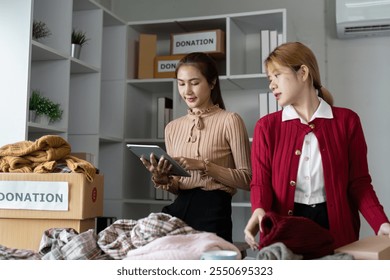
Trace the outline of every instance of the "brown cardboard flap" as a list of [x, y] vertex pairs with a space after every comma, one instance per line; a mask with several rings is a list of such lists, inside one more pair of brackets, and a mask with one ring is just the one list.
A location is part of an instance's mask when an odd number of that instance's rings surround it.
[[371, 236], [369, 237], [363, 238], [357, 241], [347, 245], [340, 247], [335, 250], [336, 253], [340, 252], [347, 253], [353, 255], [355, 259], [362, 260], [390, 260], [390, 238], [387, 236]]

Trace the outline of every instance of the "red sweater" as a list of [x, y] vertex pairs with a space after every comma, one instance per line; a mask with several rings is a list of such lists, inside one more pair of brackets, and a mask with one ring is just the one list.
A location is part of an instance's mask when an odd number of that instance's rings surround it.
[[297, 177], [299, 158], [305, 135], [312, 130], [317, 138], [322, 159], [330, 231], [335, 239], [335, 248], [356, 241], [359, 237], [360, 222], [359, 215], [359, 210], [376, 233], [379, 229], [380, 225], [388, 220], [372, 186], [367, 161], [367, 148], [360, 120], [357, 114], [349, 109], [332, 107], [333, 119], [327, 119], [317, 118], [307, 125], [301, 123], [299, 119], [282, 122], [282, 110], [268, 115], [258, 121], [255, 128], [252, 146], [252, 169], [251, 196], [252, 210], [262, 208], [266, 211], [273, 211], [282, 215], [293, 215], [295, 184]]

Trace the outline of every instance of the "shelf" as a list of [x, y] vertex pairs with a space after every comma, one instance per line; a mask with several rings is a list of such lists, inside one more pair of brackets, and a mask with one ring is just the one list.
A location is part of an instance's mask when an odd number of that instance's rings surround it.
[[71, 37], [72, 13], [72, 8], [73, 2], [80, 2], [78, 1], [63, 1], [41, 0], [33, 0], [33, 19], [44, 22], [50, 31], [51, 35], [44, 38], [39, 39], [39, 43], [41, 43], [52, 48], [57, 51], [61, 54], [66, 54], [67, 59], [70, 53]]
[[101, 70], [98, 68], [88, 64], [76, 58], [71, 57], [71, 74], [90, 73], [97, 73]]
[[68, 59], [69, 56], [54, 49], [39, 42], [32, 40], [32, 61], [38, 61], [57, 60]]
[[247, 34], [255, 33], [259, 33], [259, 26], [263, 29], [275, 29], [280, 32], [284, 32], [285, 22], [285, 9], [273, 9], [275, 10], [270, 10], [250, 12], [244, 13], [235, 14], [231, 14], [229, 18], [237, 24], [240, 28], [242, 30]]
[[122, 143], [123, 139], [118, 137], [104, 136], [100, 135], [99, 138], [100, 143]]
[[30, 122], [28, 122], [28, 124], [29, 132], [38, 133], [64, 133], [68, 130], [65, 128], [58, 128], [52, 125], [42, 125], [38, 123]]
[[73, 11], [81, 11], [88, 10], [99, 9], [98, 4], [90, 0], [76, 0], [78, 1], [73, 1]]
[[153, 143], [164, 143], [164, 139], [154, 138], [127, 138], [123, 141], [126, 143], [132, 143], [136, 144], [138, 143], [142, 144]]
[[137, 32], [142, 33], [151, 33], [158, 34], [159, 38], [164, 39], [169, 39], [171, 34], [177, 33], [181, 33], [193, 31], [198, 31], [214, 29], [219, 29], [226, 30], [226, 18], [222, 17], [208, 16], [207, 17], [187, 18], [181, 18], [168, 20], [148, 21], [132, 22], [128, 22], [128, 25]]
[[154, 93], [152, 92], [163, 91], [171, 91], [173, 90], [173, 86], [175, 82], [175, 79], [167, 78], [165, 79], [128, 79], [127, 82], [128, 84], [133, 86], [144, 91]]
[[104, 13], [103, 16], [103, 25], [106, 26], [117, 26], [117, 25], [121, 26], [125, 26], [125, 21], [124, 21], [101, 5], [97, 3], [95, 4], [102, 9]]
[[235, 75], [229, 76], [228, 80], [233, 84], [237, 86], [239, 89], [246, 90], [264, 90], [264, 89], [268, 90], [268, 80], [265, 74], [249, 74], [247, 75]]

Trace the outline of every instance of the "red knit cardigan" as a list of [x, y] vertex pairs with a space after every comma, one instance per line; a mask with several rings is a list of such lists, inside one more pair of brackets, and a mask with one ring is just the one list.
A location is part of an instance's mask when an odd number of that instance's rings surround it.
[[273, 211], [282, 215], [293, 215], [295, 184], [297, 177], [299, 159], [305, 135], [311, 131], [315, 134], [318, 140], [322, 160], [329, 221], [330, 231], [335, 240], [335, 248], [339, 247], [357, 240], [359, 236], [360, 223], [359, 210], [376, 233], [379, 229], [380, 225], [388, 220], [372, 186], [367, 161], [367, 148], [360, 120], [357, 114], [349, 109], [332, 107], [333, 119], [317, 118], [307, 125], [301, 123], [299, 119], [291, 120], [282, 122], [282, 111], [270, 114], [262, 118], [257, 122], [254, 132], [252, 147], [252, 167], [251, 196], [252, 210], [262, 208], [266, 211]]

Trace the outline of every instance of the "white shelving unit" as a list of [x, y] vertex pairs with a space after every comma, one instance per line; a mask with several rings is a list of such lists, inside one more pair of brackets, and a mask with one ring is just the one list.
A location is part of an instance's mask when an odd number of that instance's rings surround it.
[[124, 137], [126, 108], [125, 103], [127, 90], [126, 87], [127, 51], [127, 25], [110, 13], [106, 12], [103, 16], [102, 59], [101, 85], [100, 108], [99, 139], [99, 168], [105, 176], [105, 191], [104, 212], [106, 216], [122, 217], [122, 205], [111, 198], [119, 199], [123, 198], [123, 189], [127, 188], [124, 178], [124, 174], [128, 172], [125, 166], [125, 146], [123, 141]]
[[[253, 137], [253, 130], [259, 115], [258, 98], [259, 93], [268, 91], [268, 82], [265, 74], [261, 73], [261, 48], [260, 33], [262, 29], [276, 30], [283, 35], [283, 41], [286, 42], [286, 9], [274, 10], [214, 16], [153, 21], [128, 22], [128, 59], [129, 63], [127, 73], [126, 115], [124, 137], [124, 143], [151, 143], [163, 146], [164, 140], [156, 138], [157, 116], [157, 98], [163, 96], [173, 98], [173, 114], [175, 118], [186, 114], [186, 105], [181, 99], [177, 91], [175, 79], [137, 79], [135, 66], [137, 61], [137, 41], [141, 33], [157, 34], [157, 55], [169, 55], [170, 37], [171, 33], [178, 33], [218, 29], [224, 30], [226, 37], [226, 57], [217, 61], [219, 69], [222, 93], [227, 110], [236, 112], [243, 117], [248, 131], [249, 137]], [[136, 157], [126, 150], [124, 159], [125, 175], [123, 190], [117, 192], [118, 196], [112, 198], [113, 204], [121, 196], [122, 212], [118, 215], [125, 218], [142, 218], [152, 211], [160, 211], [162, 207], [170, 202], [153, 200], [154, 193], [150, 175]], [[234, 226], [233, 239], [237, 241], [244, 241], [243, 230], [251, 214], [249, 198], [249, 192], [239, 191], [233, 198], [233, 216]]]
[[[53, 134], [62, 136], [70, 143], [73, 152], [86, 152], [94, 155], [94, 164], [104, 176], [105, 183], [106, 197], [116, 197], [122, 198], [124, 163], [124, 134], [126, 109], [124, 104], [126, 91], [127, 24], [101, 5], [91, 0], [74, 0], [70, 1], [56, 0], [34, 0], [31, 26], [33, 19], [45, 22], [51, 33], [49, 37], [36, 41], [31, 39], [30, 87], [27, 99], [30, 95], [32, 89], [39, 89], [44, 95], [61, 104], [63, 115], [61, 121], [46, 125], [33, 122], [27, 122], [27, 136], [29, 140], [34, 140], [44, 135]], [[73, 29], [82, 30], [90, 40], [82, 47], [80, 58], [71, 57], [71, 34]], [[107, 215], [120, 216], [119, 208], [109, 203], [105, 207]]]
[[31, 45], [30, 83], [29, 96], [32, 90], [39, 90], [44, 95], [60, 105], [63, 110], [63, 115], [61, 120], [49, 125], [42, 125], [38, 123], [28, 122], [28, 139], [33, 140], [47, 134], [58, 134], [66, 138], [69, 124], [69, 95], [70, 63], [69, 59], [70, 51], [70, 39], [72, 20], [72, 1], [62, 1], [34, 0], [32, 20], [38, 20], [44, 22], [50, 31], [51, 35], [36, 41], [32, 38]]

